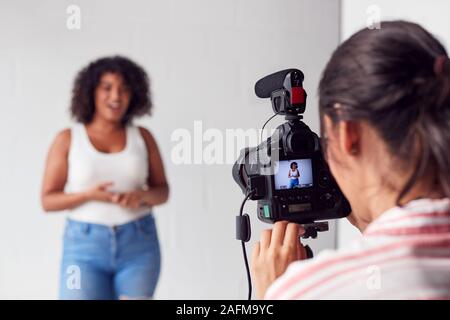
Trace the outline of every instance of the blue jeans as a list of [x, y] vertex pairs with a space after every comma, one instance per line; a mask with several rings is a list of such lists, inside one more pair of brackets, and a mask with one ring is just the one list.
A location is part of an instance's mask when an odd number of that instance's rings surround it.
[[68, 219], [66, 223], [63, 254], [60, 278], [60, 299], [85, 299], [89, 300], [98, 299], [104, 300], [124, 298], [129, 299], [152, 299], [158, 279], [160, 270], [160, 251], [154, 216], [150, 214], [135, 221], [114, 227], [110, 227], [103, 225], [80, 222]]
[[291, 179], [289, 185], [289, 189], [296, 187], [299, 185], [299, 179]]

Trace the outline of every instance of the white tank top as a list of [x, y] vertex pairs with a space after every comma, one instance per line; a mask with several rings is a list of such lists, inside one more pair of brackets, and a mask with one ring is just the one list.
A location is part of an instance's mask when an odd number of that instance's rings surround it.
[[[108, 190], [115, 192], [126, 192], [140, 189], [146, 184], [148, 175], [148, 152], [144, 141], [137, 127], [129, 125], [126, 129], [126, 146], [122, 151], [115, 153], [104, 153], [97, 150], [91, 143], [84, 124], [75, 124], [71, 130], [71, 142], [68, 160], [68, 175], [66, 187], [67, 192], [82, 192], [100, 183], [112, 181], [113, 185]], [[69, 218], [78, 221], [114, 226], [123, 224], [139, 218], [149, 213], [150, 208], [141, 208], [137, 210], [125, 209], [116, 204], [97, 201], [89, 201], [69, 211]]]

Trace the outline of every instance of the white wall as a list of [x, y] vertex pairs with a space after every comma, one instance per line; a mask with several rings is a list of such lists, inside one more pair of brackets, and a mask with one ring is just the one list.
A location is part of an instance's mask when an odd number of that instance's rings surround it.
[[[342, 0], [341, 17], [341, 37], [342, 41], [348, 38], [355, 32], [365, 27], [367, 19], [370, 18], [374, 11], [372, 10], [367, 11], [370, 6], [377, 6], [381, 15], [381, 20], [392, 20], [399, 19], [412, 21], [420, 24], [442, 41], [448, 50], [450, 42], [450, 20], [448, 17], [450, 10], [450, 1], [446, 0], [421, 1], [417, 0], [351, 0]], [[338, 246], [344, 246], [351, 241], [360, 237], [360, 233], [347, 220], [340, 220], [338, 223]]]
[[[151, 76], [155, 107], [154, 117], [139, 121], [154, 133], [161, 148], [171, 186], [171, 198], [169, 203], [155, 210], [162, 247], [163, 261], [161, 278], [155, 298], [226, 299], [245, 298], [247, 289], [240, 243], [234, 239], [235, 216], [238, 212], [242, 194], [231, 178], [231, 165], [173, 165], [170, 156], [172, 146], [170, 135], [177, 128], [193, 129], [193, 120], [202, 120], [204, 129], [211, 128], [259, 128], [272, 113], [269, 101], [258, 100], [253, 94], [253, 85], [259, 77], [286, 67], [300, 67], [306, 74], [305, 86], [309, 93], [306, 120], [314, 130], [319, 130], [316, 91], [321, 70], [338, 42], [339, 30], [339, 1], [289, 0], [220, 0], [160, 1], [53, 0], [29, 1], [19, 0], [0, 2], [0, 199], [0, 298], [56, 298], [62, 231], [64, 216], [60, 214], [44, 215], [40, 207], [39, 192], [47, 149], [56, 132], [70, 124], [67, 110], [72, 82], [77, 71], [94, 58], [117, 53], [129, 56], [144, 66]], [[81, 30], [67, 30], [66, 25], [66, 8], [70, 3], [81, 7]], [[335, 246], [335, 235], [334, 229], [312, 244], [315, 249]], [[265, 225], [256, 220], [253, 203], [246, 211], [253, 214], [254, 238]], [[282, 119], [271, 122], [274, 127]]]

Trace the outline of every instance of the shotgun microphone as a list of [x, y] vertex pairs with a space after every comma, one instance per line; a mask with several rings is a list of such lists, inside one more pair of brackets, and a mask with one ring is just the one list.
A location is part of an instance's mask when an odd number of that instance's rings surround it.
[[[292, 87], [301, 86], [304, 79], [304, 74], [300, 70], [296, 69], [286, 69], [269, 75], [263, 78], [256, 82], [255, 87], [255, 91], [256, 95], [260, 98], [271, 98], [271, 93], [284, 87], [284, 88], [289, 90]], [[291, 81], [287, 81], [287, 75], [291, 73], [292, 71], [294, 76], [295, 74], [295, 79], [289, 79]], [[295, 83], [291, 83], [295, 81]]]

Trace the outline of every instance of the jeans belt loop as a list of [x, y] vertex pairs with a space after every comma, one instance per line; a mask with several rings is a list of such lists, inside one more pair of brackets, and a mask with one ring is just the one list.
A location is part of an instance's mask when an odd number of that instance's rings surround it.
[[90, 225], [88, 223], [84, 223], [83, 226], [83, 228], [82, 229], [85, 234], [88, 234], [90, 230]]
[[140, 219], [138, 219], [134, 221], [134, 224], [137, 232], [138, 230], [138, 232], [142, 231], [142, 228], [140, 223]]

